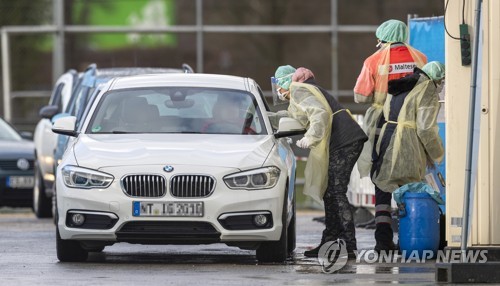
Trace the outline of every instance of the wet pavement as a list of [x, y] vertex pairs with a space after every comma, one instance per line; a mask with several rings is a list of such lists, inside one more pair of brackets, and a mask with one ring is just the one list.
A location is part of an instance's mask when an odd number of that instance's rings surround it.
[[[117, 244], [106, 248], [103, 253], [92, 253], [87, 263], [59, 263], [55, 255], [55, 240], [54, 227], [50, 219], [37, 220], [30, 212], [0, 213], [0, 285], [166, 285], [195, 284], [210, 285], [319, 285], [344, 284], [359, 285], [385, 283], [418, 284], [435, 284], [435, 261], [429, 260], [424, 263], [375, 263], [364, 260], [349, 259], [345, 267], [332, 274], [324, 273], [317, 259], [303, 257], [303, 251], [315, 246], [320, 240], [323, 224], [312, 220], [314, 217], [321, 216], [322, 212], [310, 211], [300, 211], [297, 220], [297, 246], [295, 258], [285, 264], [273, 264], [259, 265], [255, 259], [255, 251], [248, 251], [220, 244], [185, 246], [168, 245], [164, 246]], [[374, 247], [373, 230], [357, 229], [358, 250], [370, 250]]]
[[[332, 284], [332, 282], [346, 284], [357, 285], [386, 283], [409, 284], [435, 284], [435, 264], [433, 260], [428, 261], [425, 263], [382, 263], [366, 261], [362, 258], [358, 259], [349, 259], [343, 268], [331, 274], [324, 273], [322, 268], [319, 264], [318, 259], [304, 257], [303, 252], [308, 249], [317, 244], [321, 238], [322, 224], [311, 219], [322, 214], [320, 212], [302, 212], [299, 218], [300, 222], [297, 227], [297, 245], [295, 261], [295, 271], [298, 273], [321, 274], [327, 277], [325, 283], [320, 285]], [[356, 228], [356, 234], [358, 250], [371, 253], [375, 245], [373, 229]], [[397, 241], [397, 234], [395, 234], [395, 241]]]

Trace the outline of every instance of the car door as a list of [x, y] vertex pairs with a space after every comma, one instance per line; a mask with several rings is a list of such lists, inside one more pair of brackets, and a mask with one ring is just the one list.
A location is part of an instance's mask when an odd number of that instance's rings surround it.
[[67, 103], [78, 80], [78, 73], [74, 70], [70, 70], [58, 78], [55, 84], [48, 104], [40, 109], [40, 114], [42, 118], [38, 123], [35, 129], [34, 139], [35, 147], [35, 166], [34, 170], [35, 180], [35, 186], [33, 190], [33, 209], [36, 216], [40, 218], [45, 217], [50, 217], [51, 213], [51, 201], [50, 197], [53, 191], [54, 182], [53, 161], [53, 150], [56, 145], [57, 135], [51, 131], [52, 125], [51, 120], [56, 114], [61, 112]]
[[[49, 118], [43, 118], [37, 123], [34, 136], [36, 159], [40, 173], [41, 171], [42, 178], [51, 178], [45, 174], [52, 174], [52, 166], [53, 150], [56, 144], [56, 134], [51, 131], [52, 124]], [[57, 111], [61, 112], [64, 109], [68, 102], [78, 77], [75, 70], [70, 70], [59, 77], [54, 86], [48, 105], [53, 106], [57, 106]], [[50, 182], [48, 182], [48, 186], [47, 187], [51, 188]]]

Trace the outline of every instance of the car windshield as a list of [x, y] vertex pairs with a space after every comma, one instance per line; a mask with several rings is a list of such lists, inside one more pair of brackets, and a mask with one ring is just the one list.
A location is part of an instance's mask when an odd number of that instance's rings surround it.
[[86, 133], [96, 134], [101, 133], [188, 133], [211, 134], [267, 134], [261, 112], [253, 95], [245, 91], [224, 89], [192, 87], [162, 87], [158, 88], [147, 88], [111, 91], [103, 95], [90, 121]]
[[21, 141], [22, 139], [22, 137], [8, 124], [4, 121], [0, 119], [0, 140], [13, 141]]

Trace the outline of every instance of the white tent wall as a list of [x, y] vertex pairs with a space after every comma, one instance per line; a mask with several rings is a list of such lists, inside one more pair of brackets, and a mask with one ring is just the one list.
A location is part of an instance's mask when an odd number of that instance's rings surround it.
[[[481, 102], [478, 107], [480, 120], [480, 128], [478, 164], [476, 179], [476, 187], [473, 191], [475, 198], [471, 201], [472, 215], [470, 222], [471, 235], [469, 239], [469, 246], [500, 246], [500, 176], [494, 174], [500, 174], [500, 116], [500, 53], [500, 1], [492, 0], [484, 0], [482, 8], [482, 40], [479, 44], [479, 49], [481, 61], [478, 66], [480, 76], [477, 83], [480, 91]], [[463, 213], [463, 209], [467, 145], [467, 132], [470, 119], [468, 115], [471, 95], [471, 66], [462, 66], [460, 42], [447, 36], [445, 41], [446, 51], [446, 87], [447, 101], [446, 116], [447, 128], [446, 133], [447, 143], [446, 150], [447, 162], [446, 169], [447, 179], [446, 208], [447, 212], [446, 227], [448, 246], [459, 247], [461, 240], [461, 229], [460, 224]], [[451, 0], [448, 4], [445, 20], [446, 27], [452, 36], [458, 37], [463, 12], [471, 34], [471, 40], [475, 41], [474, 28], [476, 1], [457, 1]]]

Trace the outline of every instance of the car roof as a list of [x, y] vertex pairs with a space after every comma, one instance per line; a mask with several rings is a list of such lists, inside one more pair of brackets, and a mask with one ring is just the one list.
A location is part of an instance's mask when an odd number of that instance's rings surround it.
[[19, 136], [19, 138], [16, 138], [20, 140], [22, 139], [20, 134], [18, 130], [10, 123], [5, 120], [1, 117], [0, 118], [0, 130], [3, 131], [4, 131], [3, 127], [5, 127], [5, 131], [6, 129], [8, 134], [9, 132], [10, 131], [11, 131]]
[[140, 67], [115, 67], [111, 68], [95, 68], [95, 74], [91, 74], [91, 73], [83, 75], [82, 85], [87, 86], [94, 87], [101, 83], [104, 83], [111, 79], [115, 77], [136, 75], [152, 73], [152, 74], [163, 73], [182, 73], [185, 71], [181, 69], [171, 68], [162, 68]]
[[182, 86], [191, 87], [203, 87], [218, 88], [231, 89], [248, 90], [247, 82], [247, 78], [237, 76], [214, 74], [191, 74], [152, 74], [122, 77], [116, 78], [109, 88], [110, 90], [147, 87], [160, 87], [171, 86], [184, 87]]
[[122, 67], [118, 68], [96, 68], [96, 76], [110, 77], [121, 76], [125, 76], [143, 74], [169, 73], [181, 73], [185, 72], [181, 69], [169, 68], [161, 68], [139, 67]]

